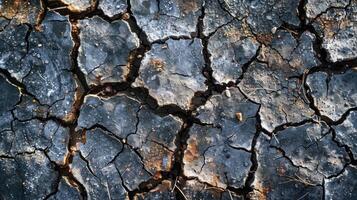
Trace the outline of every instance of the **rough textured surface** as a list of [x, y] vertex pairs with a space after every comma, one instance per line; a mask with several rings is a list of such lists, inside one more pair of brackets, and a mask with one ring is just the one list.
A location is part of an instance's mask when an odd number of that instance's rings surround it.
[[352, 111], [343, 122], [342, 124], [337, 125], [333, 127], [336, 133], [336, 139], [340, 144], [344, 144], [348, 146], [351, 150], [354, 156], [357, 156], [357, 113], [356, 111]]
[[233, 147], [226, 143], [227, 137], [222, 136], [221, 130], [218, 128], [211, 128], [194, 124], [189, 133], [190, 137], [187, 142], [188, 144], [183, 160], [184, 166], [184, 175], [188, 177], [197, 177], [200, 181], [205, 182], [216, 187], [227, 188], [228, 185], [236, 188], [239, 188], [243, 186], [247, 177], [251, 165], [250, 158], [250, 153], [243, 149]]
[[338, 198], [345, 199], [354, 199], [357, 197], [356, 194], [356, 189], [357, 183], [355, 178], [357, 174], [357, 169], [354, 167], [347, 167], [343, 173], [337, 177], [331, 179], [326, 181], [325, 185], [326, 195], [326, 199], [334, 199]]
[[[329, 9], [324, 13], [318, 17], [314, 24], [318, 32], [323, 39], [322, 47], [327, 50], [329, 61], [334, 62], [353, 59], [357, 58], [357, 18], [356, 9], [357, 11], [357, 1], [351, 0], [351, 2], [348, 6], [340, 8], [336, 7], [336, 8]], [[339, 5], [343, 4], [341, 1]]]
[[357, 39], [357, 0], [43, 0], [0, 0], [0, 113], [0, 199], [59, 199], [178, 200], [226, 200], [335, 199], [356, 200], [357, 154]]
[[191, 33], [196, 32], [196, 27], [198, 20], [199, 16], [201, 15], [202, 9], [203, 0], [194, 0], [190, 1], [180, 0], [162, 0], [158, 1], [154, 0], [129, 0], [132, 6], [132, 10], [133, 14], [139, 25], [147, 35], [150, 42], [167, 38], [168, 37], [179, 37], [181, 36], [190, 37]]
[[121, 14], [125, 12], [128, 6], [127, 5], [127, 1], [125, 0], [101, 0], [100, 2], [99, 0], [98, 8], [101, 9], [104, 13], [106, 15], [110, 17], [114, 17], [116, 15]]
[[335, 121], [340, 119], [344, 113], [348, 110], [352, 108], [357, 107], [357, 82], [352, 80], [356, 80], [357, 76], [357, 72], [354, 70], [349, 70], [342, 74], [335, 74], [331, 76], [324, 72], [320, 72], [314, 73], [307, 77], [307, 83], [311, 91], [310, 91], [314, 101], [314, 103], [319, 110], [321, 114], [326, 116]]
[[233, 22], [223, 27], [218, 30], [214, 34], [210, 39], [208, 43], [208, 50], [211, 55], [210, 57], [211, 65], [213, 72], [212, 76], [217, 82], [222, 83], [234, 82], [241, 76], [242, 72], [242, 66], [250, 61], [257, 53], [259, 47], [259, 43], [257, 42], [249, 31], [245, 30], [247, 25], [236, 21]]
[[160, 106], [174, 104], [180, 107], [180, 108], [188, 110], [190, 107], [191, 100], [194, 96], [195, 92], [204, 91], [208, 88], [204, 83], [205, 82], [205, 78], [202, 73], [204, 65], [204, 60], [202, 52], [202, 45], [200, 39], [188, 40], [176, 40], [170, 39], [163, 44], [154, 44], [151, 50], [147, 53], [142, 61], [138, 77], [133, 85], [136, 87], [144, 87], [149, 90], [149, 94], [155, 98]]
[[109, 23], [99, 17], [93, 17], [93, 18], [81, 20], [78, 25], [80, 33], [81, 44], [79, 48], [78, 65], [86, 76], [88, 84], [100, 84], [108, 82], [120, 82], [125, 81], [129, 71], [129, 65], [128, 61], [130, 52], [139, 46], [139, 41], [135, 34], [131, 32], [128, 24], [121, 20]]

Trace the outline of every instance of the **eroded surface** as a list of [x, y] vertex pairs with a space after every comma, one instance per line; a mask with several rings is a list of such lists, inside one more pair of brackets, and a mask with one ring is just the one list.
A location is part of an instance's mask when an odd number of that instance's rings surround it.
[[239, 199], [356, 199], [357, 114], [356, 0], [290, 0], [286, 1], [268, 0], [259, 1], [237, 0], [58, 0], [0, 1], [0, 118], [0, 199], [166, 199], [179, 200], [212, 199], [228, 200]]

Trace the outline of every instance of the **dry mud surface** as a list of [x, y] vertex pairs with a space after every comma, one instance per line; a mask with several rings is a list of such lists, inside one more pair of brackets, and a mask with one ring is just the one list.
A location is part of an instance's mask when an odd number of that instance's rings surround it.
[[357, 0], [114, 0], [0, 0], [0, 199], [130, 199], [170, 200], [296, 199], [322, 199], [357, 200]]

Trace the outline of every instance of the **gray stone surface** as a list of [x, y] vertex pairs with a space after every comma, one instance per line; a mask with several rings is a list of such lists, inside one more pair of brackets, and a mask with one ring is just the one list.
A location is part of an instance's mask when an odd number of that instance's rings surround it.
[[28, 36], [28, 40], [25, 39], [29, 28], [25, 25], [15, 26], [15, 24], [7, 27], [1, 34], [0, 38], [6, 42], [2, 43], [1, 50], [1, 57], [0, 68], [8, 71], [12, 76], [25, 85], [28, 92], [35, 96], [39, 101], [39, 103], [49, 106], [48, 113], [51, 116], [55, 116], [65, 120], [71, 116], [71, 107], [74, 102], [74, 95], [76, 87], [76, 83], [70, 71], [71, 67], [70, 57], [70, 53], [74, 44], [71, 37], [71, 30], [68, 18], [53, 12], [48, 12], [42, 23], [40, 31], [31, 31]]
[[194, 96], [195, 92], [204, 91], [208, 88], [204, 83], [205, 82], [205, 78], [202, 73], [204, 66], [204, 60], [202, 50], [202, 44], [200, 39], [186, 40], [176, 40], [170, 39], [163, 44], [154, 44], [149, 52], [148, 51], [142, 61], [138, 77], [132, 86], [137, 87], [143, 87], [148, 89], [150, 95], [156, 99], [159, 106], [175, 104], [181, 108], [188, 110], [190, 107], [191, 100]]
[[335, 121], [340, 119], [345, 112], [351, 108], [357, 107], [357, 82], [351, 80], [356, 80], [357, 76], [357, 72], [351, 69], [342, 74], [334, 74], [331, 76], [324, 72], [317, 72], [312, 74], [307, 77], [307, 83], [311, 91], [311, 96], [313, 97], [315, 106], [317, 107], [322, 115], [326, 116]]
[[[343, 170], [345, 165], [350, 161], [347, 153], [344, 148], [338, 146], [332, 139], [332, 134], [329, 129], [325, 124], [313, 124], [309, 123], [304, 125], [296, 127], [290, 127], [280, 132], [277, 132], [276, 138], [272, 140], [271, 145], [280, 149], [283, 150], [285, 156], [289, 158], [295, 166], [302, 167], [321, 174], [327, 177], [333, 176], [339, 174]], [[299, 135], [299, 137], [295, 136]]]
[[242, 66], [250, 61], [257, 53], [259, 47], [259, 43], [255, 40], [253, 36], [248, 30], [247, 25], [238, 21], [233, 21], [233, 22], [221, 28], [209, 39], [208, 46], [208, 50], [210, 54], [211, 67], [213, 71], [212, 77], [218, 82], [223, 83], [234, 82], [241, 76], [242, 72]]
[[344, 144], [348, 146], [351, 150], [354, 156], [357, 156], [357, 113], [356, 111], [352, 111], [342, 123], [333, 127], [336, 133], [336, 139], [340, 144]]
[[289, 159], [285, 158], [283, 152], [278, 149], [271, 147], [269, 138], [265, 135], [261, 133], [258, 139], [256, 147], [258, 167], [255, 173], [255, 178], [253, 184], [254, 190], [251, 195], [253, 199], [322, 199], [323, 197], [322, 177], [316, 172], [300, 167], [294, 166]]
[[158, 1], [154, 0], [131, 0], [132, 9], [133, 15], [137, 21], [139, 25], [147, 35], [150, 42], [163, 39], [170, 37], [179, 37], [181, 36], [190, 37], [191, 33], [196, 32], [196, 27], [198, 19], [202, 12], [201, 8], [203, 4], [203, 0], [194, 0], [190, 1], [180, 0], [162, 0]]
[[342, 174], [337, 177], [336, 177], [326, 180], [325, 187], [325, 199], [331, 200], [336, 198], [349, 200], [356, 199], [357, 197], [356, 188], [357, 190], [357, 183], [356, 179], [357, 171], [356, 167], [352, 166], [348, 166]]
[[249, 171], [252, 164], [250, 160], [250, 153], [245, 150], [239, 148], [235, 148], [226, 143], [229, 138], [223, 136], [219, 128], [214, 128], [194, 124], [189, 131], [190, 136], [187, 142], [187, 147], [184, 153], [183, 163], [184, 165], [183, 171], [185, 176], [190, 177], [196, 177], [201, 181], [207, 183], [216, 187], [225, 188], [229, 186], [237, 188], [243, 187]]
[[296, 26], [298, 26], [300, 23], [298, 16], [298, 7], [299, 1], [291, 0], [284, 1], [272, 0], [253, 1], [243, 0], [220, 0], [224, 8], [230, 12], [233, 16], [240, 19], [247, 18], [248, 23], [255, 34], [263, 36], [265, 35], [269, 35], [274, 27], [280, 27], [284, 23], [290, 24]]
[[51, 163], [43, 152], [39, 151], [34, 152], [29, 154], [28, 153], [16, 155], [16, 157], [10, 158], [0, 158], [0, 170], [1, 174], [0, 179], [1, 182], [0, 187], [0, 196], [5, 199], [43, 199], [47, 196], [56, 191], [56, 184], [58, 176], [58, 172], [54, 168], [53, 164]]
[[58, 186], [58, 191], [53, 195], [48, 198], [48, 199], [53, 200], [60, 200], [67, 199], [80, 200], [81, 198], [81, 197], [78, 190], [74, 187], [73, 187], [63, 178], [61, 178], [61, 179]]
[[320, 62], [316, 59], [316, 54], [313, 50], [313, 42], [315, 38], [311, 33], [307, 32], [302, 33], [301, 37], [296, 41], [289, 32], [279, 30], [276, 34], [271, 43], [271, 47], [263, 45], [258, 56], [257, 61], [252, 62], [242, 80], [238, 85], [245, 95], [250, 99], [261, 104], [261, 108], [259, 112], [263, 128], [269, 131], [273, 131], [278, 126], [287, 123], [296, 123], [311, 118], [314, 113], [309, 107], [305, 91], [302, 83], [298, 76], [302, 76], [307, 70], [318, 65]]
[[342, 8], [338, 8], [330, 9], [319, 17], [316, 20], [313, 25], [317, 31], [323, 39], [322, 47], [327, 51], [329, 62], [335, 62], [354, 59], [357, 59], [357, 20], [356, 22], [357, 17], [356, 13], [357, 7], [357, 1], [351, 0], [351, 2], [346, 9]]
[[174, 200], [215, 199], [223, 200], [244, 199], [356, 199], [356, 178], [357, 131], [356, 38], [357, 0], [284, 0], [78, 0], [0, 0], [0, 113], [0, 199], [149, 199], [153, 200], [168, 199]]
[[126, 0], [100, 0], [98, 6], [98, 8], [102, 10], [106, 16], [113, 17], [119, 14], [123, 14], [127, 9], [128, 5]]
[[348, 5], [350, 1], [348, 0], [307, 0], [306, 4], [304, 8], [306, 12], [306, 16], [311, 19], [314, 19], [321, 14], [332, 8], [334, 8], [338, 7], [343, 8]]
[[92, 18], [80, 20], [78, 26], [80, 30], [79, 36], [81, 41], [80, 42], [78, 61], [79, 67], [86, 76], [87, 83], [91, 85], [99, 85], [108, 82], [121, 82], [126, 81], [126, 78], [129, 72], [130, 67], [128, 61], [130, 52], [139, 46], [139, 40], [135, 34], [131, 32], [130, 28], [127, 22], [120, 20], [113, 21], [112, 23], [107, 22], [101, 18], [96, 16]]
[[[259, 108], [258, 104], [253, 103], [244, 97], [242, 93], [235, 87], [231, 87], [226, 90], [223, 95], [214, 95], [209, 98], [205, 105], [201, 106], [197, 109], [197, 118], [203, 123], [207, 124], [211, 124], [215, 127], [219, 127], [221, 131], [220, 135], [225, 138], [227, 144], [233, 147], [240, 148], [244, 148], [250, 150], [253, 138], [256, 131], [256, 116]], [[240, 115], [241, 119], [238, 119]]]
[[[117, 155], [124, 149], [123, 144], [114, 137], [109, 135], [109, 133], [100, 129], [95, 129], [92, 131], [87, 131], [85, 144], [81, 144], [78, 152], [73, 159], [71, 169], [74, 176], [85, 188], [89, 199], [109, 199], [112, 197], [116, 199], [123, 199], [128, 195], [122, 183], [122, 179], [118, 171], [120, 169], [116, 164]], [[133, 166], [135, 169], [137, 166]]]
[[[163, 116], [156, 115], [146, 106], [142, 106], [135, 100], [124, 95], [118, 95], [105, 100], [94, 96], [87, 96], [83, 105], [79, 119], [79, 127], [86, 129], [90, 129], [96, 126], [102, 126], [111, 131], [100, 134], [108, 138], [110, 134], [113, 139], [101, 142], [91, 131], [87, 131], [86, 144], [81, 146], [80, 150], [85, 158], [90, 164], [100, 168], [110, 162], [114, 163], [118, 171], [113, 173], [120, 173], [123, 180], [123, 184], [130, 190], [136, 189], [140, 183], [146, 181], [151, 177], [163, 171], [170, 171], [173, 166], [173, 159], [176, 148], [175, 139], [183, 123], [180, 119], [171, 115]], [[100, 144], [112, 144], [108, 147], [96, 148]], [[104, 132], [100, 129], [94, 129], [98, 132]], [[92, 172], [96, 173], [94, 167]], [[93, 117], [88, 118], [89, 114]], [[124, 141], [127, 144], [123, 146]]]
[[229, 23], [229, 22], [233, 20], [233, 16], [231, 16], [228, 12], [224, 10], [220, 4], [219, 0], [205, 0], [204, 3], [204, 9], [205, 7], [204, 14], [205, 14], [203, 20], [203, 35], [208, 36], [215, 32], [219, 28]]

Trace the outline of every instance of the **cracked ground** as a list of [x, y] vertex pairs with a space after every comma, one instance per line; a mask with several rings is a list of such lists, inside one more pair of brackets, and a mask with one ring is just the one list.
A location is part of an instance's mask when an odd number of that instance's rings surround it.
[[0, 200], [17, 199], [84, 199], [171, 200], [296, 199], [357, 200], [357, 0], [0, 0], [0, 114]]

